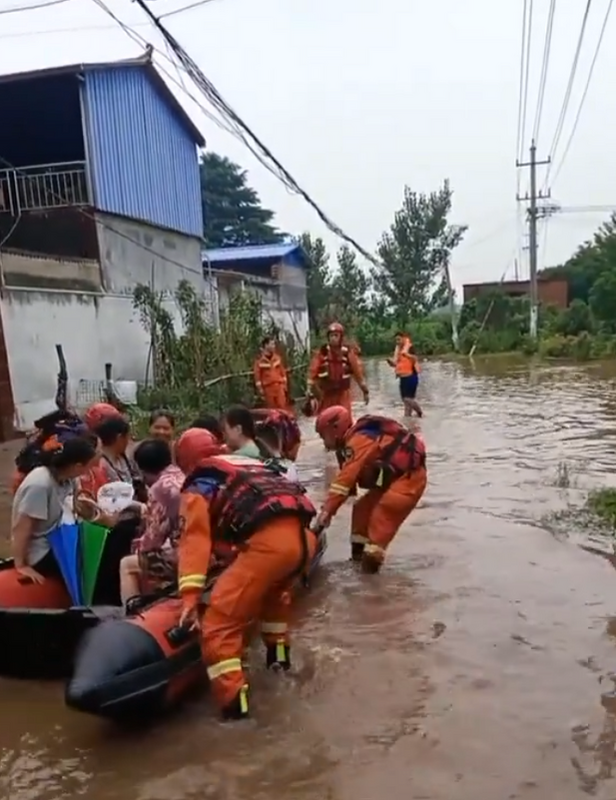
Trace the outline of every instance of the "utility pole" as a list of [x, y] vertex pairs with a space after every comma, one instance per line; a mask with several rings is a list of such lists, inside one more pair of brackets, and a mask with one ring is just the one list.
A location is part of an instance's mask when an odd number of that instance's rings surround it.
[[529, 205], [527, 212], [529, 231], [530, 290], [530, 335], [532, 339], [537, 339], [538, 307], [537, 251], [537, 222], [539, 215], [537, 200], [550, 198], [550, 190], [545, 193], [537, 192], [536, 167], [542, 165], [550, 164], [550, 159], [538, 162], [536, 158], [536, 142], [532, 140], [530, 148], [530, 161], [522, 163], [516, 160], [516, 167], [530, 167], [530, 192], [523, 197], [517, 196], [517, 201], [527, 201]]
[[456, 353], [459, 349], [459, 336], [457, 316], [455, 304], [455, 291], [452, 283], [448, 259], [445, 264], [444, 271], [447, 286], [449, 306], [452, 330], [452, 342]]

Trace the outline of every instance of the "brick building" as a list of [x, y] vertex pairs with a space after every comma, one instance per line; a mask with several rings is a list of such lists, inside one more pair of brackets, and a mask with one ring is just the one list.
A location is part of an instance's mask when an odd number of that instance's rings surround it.
[[[513, 281], [482, 283], [463, 284], [463, 295], [465, 303], [475, 298], [495, 293], [500, 293], [511, 297], [530, 296], [530, 281]], [[560, 309], [565, 309], [568, 305], [568, 285], [566, 280], [560, 279], [542, 279], [539, 275], [538, 282], [538, 294], [540, 304], [555, 306]]]

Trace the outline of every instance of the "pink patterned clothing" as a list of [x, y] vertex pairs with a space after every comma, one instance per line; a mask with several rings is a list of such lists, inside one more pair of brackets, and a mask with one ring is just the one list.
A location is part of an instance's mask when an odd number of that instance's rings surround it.
[[148, 499], [142, 518], [142, 535], [133, 544], [134, 551], [139, 555], [142, 568], [148, 577], [157, 580], [174, 580], [177, 564], [177, 547], [179, 539], [179, 520], [180, 494], [185, 478], [184, 474], [176, 465], [170, 465], [161, 473], [156, 481], [148, 490]]

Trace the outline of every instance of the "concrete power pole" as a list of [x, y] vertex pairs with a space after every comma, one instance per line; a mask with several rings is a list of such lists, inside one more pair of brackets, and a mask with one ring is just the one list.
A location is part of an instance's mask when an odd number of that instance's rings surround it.
[[522, 163], [516, 160], [516, 167], [530, 167], [530, 192], [523, 197], [518, 195], [517, 200], [529, 202], [527, 214], [529, 229], [530, 291], [530, 334], [533, 339], [537, 339], [538, 315], [538, 307], [539, 303], [538, 294], [537, 261], [537, 221], [539, 216], [537, 204], [537, 200], [550, 198], [550, 191], [544, 194], [541, 191], [537, 192], [536, 167], [542, 165], [550, 164], [550, 159], [538, 162], [536, 158], [536, 147], [534, 139], [530, 147], [530, 161]]

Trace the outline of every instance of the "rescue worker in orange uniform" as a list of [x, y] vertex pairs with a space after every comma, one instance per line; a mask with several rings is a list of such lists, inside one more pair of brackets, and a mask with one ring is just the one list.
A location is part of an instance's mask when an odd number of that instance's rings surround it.
[[327, 343], [318, 349], [310, 362], [308, 381], [308, 398], [318, 397], [318, 412], [333, 406], [343, 406], [351, 413], [351, 381], [354, 380], [362, 391], [366, 405], [369, 401], [369, 391], [365, 381], [362, 365], [356, 350], [344, 343], [344, 327], [336, 322], [328, 326]]
[[257, 393], [268, 409], [285, 409], [289, 406], [288, 393], [288, 374], [282, 359], [277, 351], [275, 338], [267, 336], [263, 339], [259, 356], [255, 360], [253, 369], [254, 375], [254, 381]]
[[301, 431], [295, 417], [287, 411], [280, 409], [273, 410], [267, 409], [253, 409], [251, 413], [255, 422], [257, 434], [261, 428], [265, 427], [275, 429], [280, 439], [280, 454], [282, 458], [292, 461], [296, 461], [301, 443]]
[[[182, 491], [180, 509], [179, 588], [184, 606], [180, 623], [201, 630], [202, 652], [214, 696], [225, 719], [240, 719], [248, 716], [248, 685], [242, 662], [245, 636], [254, 620], [260, 620], [268, 669], [288, 670], [291, 662], [288, 629], [290, 586], [307, 568], [316, 550], [316, 536], [307, 528], [317, 512], [301, 487], [270, 471], [258, 460], [235, 455], [219, 455], [219, 443], [206, 430], [185, 431], [178, 441], [176, 451], [178, 466], [188, 475]], [[237, 556], [217, 580], [201, 616], [212, 551], [220, 541], [237, 548]]]
[[415, 400], [419, 382], [420, 367], [411, 338], [403, 332], [397, 332], [395, 338], [395, 350], [392, 358], [387, 359], [389, 365], [395, 369], [395, 374], [398, 379], [400, 395], [405, 407], [405, 416], [412, 416], [413, 411], [420, 417], [424, 416], [420, 404]]
[[382, 416], [366, 415], [354, 423], [346, 407], [331, 407], [319, 414], [315, 426], [327, 449], [335, 451], [341, 455], [344, 464], [330, 486], [328, 495], [315, 523], [315, 530], [325, 528], [356, 486], [369, 490], [353, 505], [351, 531], [352, 560], [361, 562], [364, 572], [375, 573], [380, 569], [387, 549], [403, 522], [411, 513], [424, 493], [427, 481], [425, 445], [421, 437], [393, 420]]

